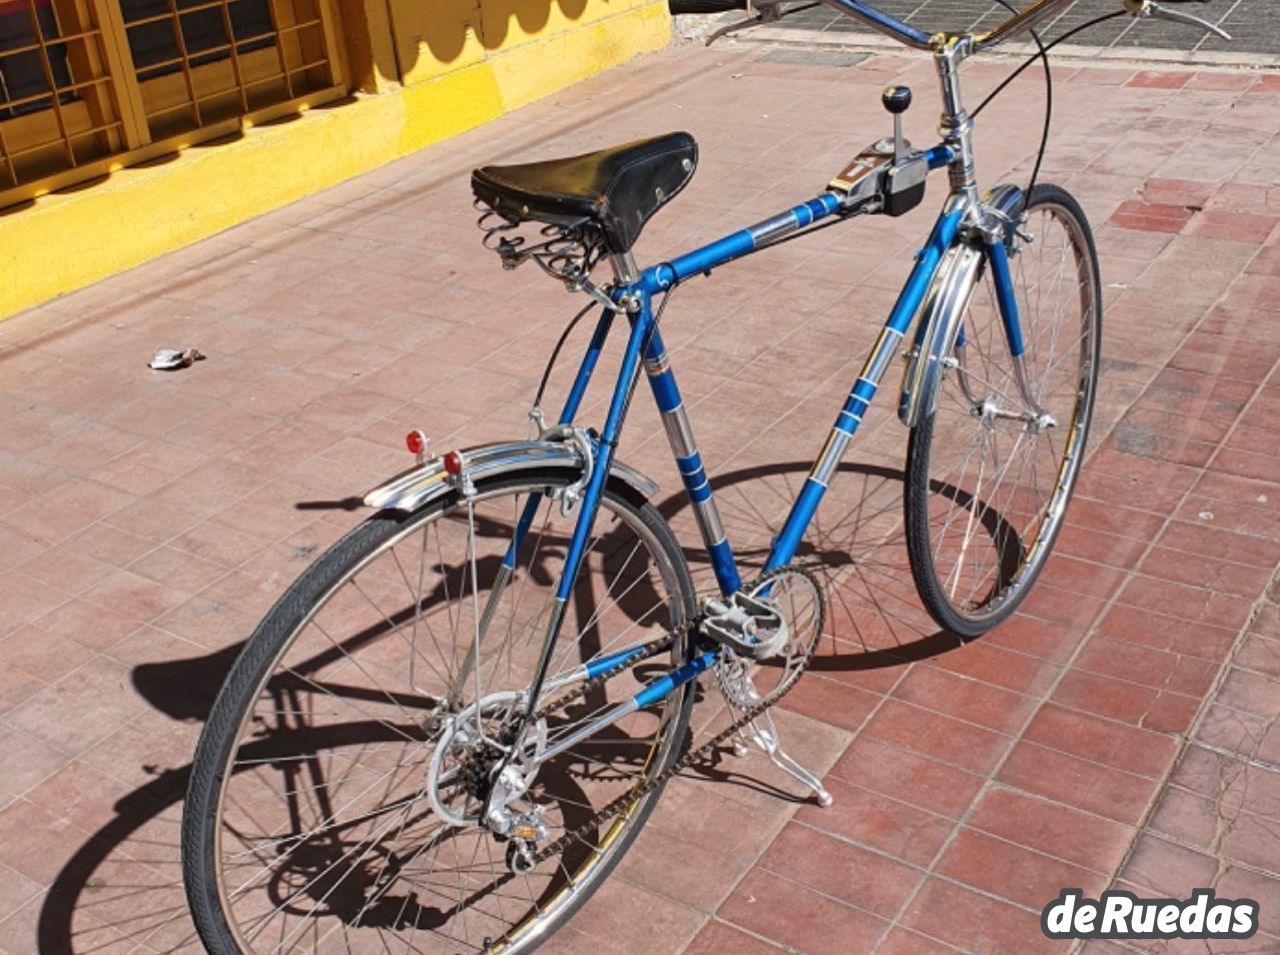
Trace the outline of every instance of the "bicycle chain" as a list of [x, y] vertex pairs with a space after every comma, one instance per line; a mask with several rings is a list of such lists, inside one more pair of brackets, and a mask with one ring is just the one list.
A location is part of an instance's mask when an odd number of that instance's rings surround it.
[[[651, 792], [716, 748], [782, 699], [797, 684], [807, 668], [819, 641], [815, 638], [810, 644], [793, 678], [780, 690], [753, 706], [742, 711], [743, 715], [700, 747], [691, 750], [637, 789], [619, 796], [573, 830], [568, 830], [554, 841], [536, 850], [532, 855], [532, 865], [538, 865], [555, 855], [573, 841], [583, 841], [603, 823], [627, 811]], [[534, 718], [543, 719], [550, 713], [586, 695], [596, 687], [634, 664], [633, 660], [627, 660], [575, 688], [553, 703], [538, 710]], [[644, 646], [645, 653], [640, 659], [646, 659], [672, 646], [677, 634], [671, 633]], [[690, 624], [681, 632], [686, 638], [697, 631], [698, 624]], [[793, 567], [788, 567], [788, 572], [809, 573]]]

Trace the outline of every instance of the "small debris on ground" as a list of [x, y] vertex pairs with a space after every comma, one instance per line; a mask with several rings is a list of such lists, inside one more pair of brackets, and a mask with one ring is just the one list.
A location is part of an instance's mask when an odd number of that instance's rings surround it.
[[187, 367], [197, 361], [205, 359], [206, 356], [194, 348], [180, 349], [159, 349], [148, 365], [152, 370], [175, 370]]

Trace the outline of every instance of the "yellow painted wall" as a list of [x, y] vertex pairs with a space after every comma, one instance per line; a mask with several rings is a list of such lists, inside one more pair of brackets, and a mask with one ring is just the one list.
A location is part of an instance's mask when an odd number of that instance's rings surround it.
[[45, 195], [28, 206], [0, 216], [0, 319], [208, 236], [487, 121], [592, 74], [668, 43], [670, 29], [665, 0], [339, 0], [355, 96], [351, 102], [308, 112], [295, 122], [250, 128], [235, 142], [189, 151], [174, 162], [114, 171], [103, 181], [68, 193]]

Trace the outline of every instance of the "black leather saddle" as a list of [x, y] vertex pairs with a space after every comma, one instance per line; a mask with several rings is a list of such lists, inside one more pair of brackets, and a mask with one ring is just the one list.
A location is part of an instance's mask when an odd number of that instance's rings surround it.
[[629, 252], [647, 221], [687, 185], [696, 168], [698, 152], [695, 140], [688, 133], [678, 132], [574, 157], [525, 164], [483, 167], [472, 174], [472, 189], [477, 198], [508, 220], [534, 220], [567, 227], [593, 222], [600, 228], [609, 253]]

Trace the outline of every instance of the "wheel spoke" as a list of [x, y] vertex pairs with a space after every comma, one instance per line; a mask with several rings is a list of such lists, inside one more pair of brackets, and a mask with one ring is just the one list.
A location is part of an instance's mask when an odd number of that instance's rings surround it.
[[[630, 841], [587, 832], [527, 873], [510, 870], [503, 842], [482, 825], [480, 815], [499, 753], [512, 752], [511, 766], [528, 775], [525, 791], [497, 809], [540, 821], [552, 839], [577, 830], [600, 809], [636, 791], [676, 753], [687, 713], [688, 689], [599, 730], [550, 760], [534, 760], [538, 750], [577, 731], [640, 690], [642, 676], [627, 666], [603, 682], [564, 685], [556, 692], [569, 702], [539, 717], [520, 741], [512, 737], [542, 648], [542, 631], [576, 517], [548, 504], [530, 526], [508, 570], [504, 570], [524, 503], [567, 475], [488, 491], [394, 524], [376, 520], [341, 542], [339, 557], [325, 556], [274, 609], [254, 639], [274, 641], [253, 651], [268, 663], [250, 679], [230, 677], [243, 696], [233, 717], [211, 720], [205, 735], [225, 734], [200, 751], [227, 752], [225, 767], [200, 778], [224, 779], [190, 801], [211, 805], [212, 826], [200, 826], [191, 811], [183, 824], [200, 838], [203, 880], [212, 880], [227, 925], [245, 945], [268, 951], [325, 948], [445, 953], [483, 951], [487, 939], [541, 938], [598, 879], [611, 855]], [[682, 624], [694, 593], [675, 541], [633, 505], [607, 495], [566, 609], [552, 677], [668, 630], [677, 634], [670, 656], [637, 661], [635, 666], [678, 665], [688, 652]], [[627, 812], [612, 825], [626, 829], [640, 814]]]
[[1030, 582], [1047, 554], [1044, 542], [1052, 539], [1073, 485], [1094, 400], [1099, 299], [1096, 266], [1086, 228], [1071, 203], [1048, 191], [1038, 194], [1023, 229], [1035, 239], [1012, 251], [1012, 274], [1022, 325], [1027, 394], [1053, 421], [1042, 420], [1027, 405], [1016, 382], [991, 273], [985, 270], [963, 318], [966, 342], [963, 371], [969, 395], [954, 372], [943, 375], [936, 413], [912, 435], [908, 496], [908, 541], [913, 573], [924, 604], [940, 623], [971, 636], [982, 632], [1009, 613], [1023, 597]]

